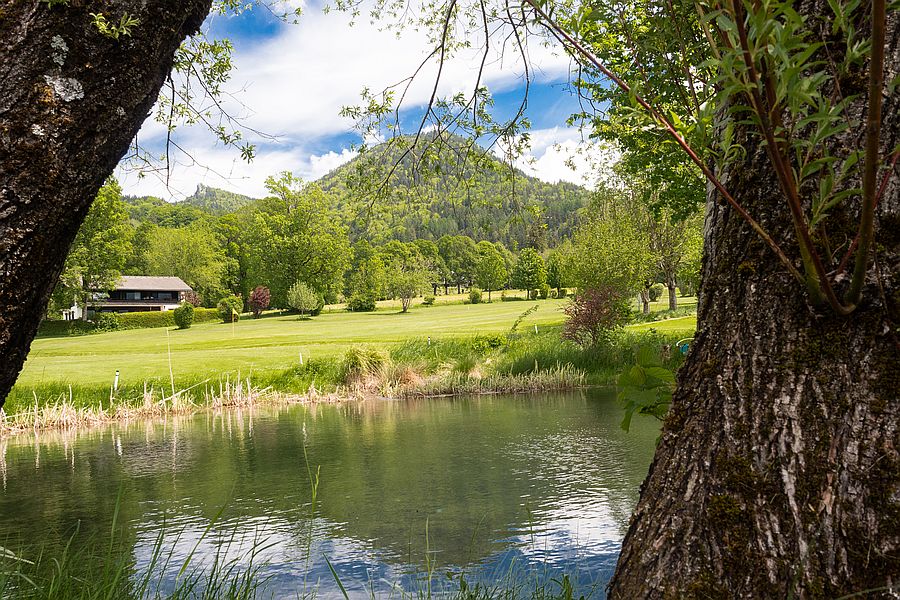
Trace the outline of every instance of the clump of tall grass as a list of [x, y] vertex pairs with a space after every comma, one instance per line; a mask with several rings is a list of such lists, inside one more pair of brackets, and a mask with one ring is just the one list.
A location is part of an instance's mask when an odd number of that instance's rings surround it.
[[532, 373], [516, 374], [493, 373], [480, 377], [472, 377], [467, 374], [450, 372], [445, 375], [431, 378], [416, 386], [401, 387], [396, 391], [403, 397], [425, 397], [434, 396], [506, 393], [512, 394], [572, 390], [585, 386], [585, 373], [569, 365], [561, 365]]
[[455, 374], [465, 377], [476, 374], [479, 366], [479, 359], [471, 353], [456, 357], [451, 366], [451, 370]]
[[353, 346], [346, 351], [341, 363], [340, 370], [342, 382], [351, 387], [367, 388], [377, 384], [382, 380], [383, 370], [388, 363], [388, 356], [383, 350], [370, 346]]
[[652, 349], [663, 357], [663, 366], [675, 370], [683, 360], [682, 354], [673, 349], [674, 343], [684, 334], [661, 334], [654, 331], [633, 332], [626, 330], [617, 331], [601, 344], [590, 347], [582, 347], [570, 341], [560, 339], [558, 330], [548, 329], [544, 333], [511, 339], [504, 351], [496, 355], [494, 362], [494, 371], [502, 374], [519, 375], [536, 373], [566, 365], [572, 366], [586, 374], [586, 382], [590, 384], [610, 384], [621, 369], [633, 363], [641, 348]]
[[451, 338], [414, 338], [408, 339], [391, 348], [390, 357], [393, 362], [399, 364], [409, 364], [419, 366], [422, 372], [433, 373], [462, 357], [470, 356], [482, 353], [473, 345], [476, 338], [466, 337], [453, 337]]
[[340, 384], [343, 376], [341, 362], [336, 358], [329, 357], [325, 358], [313, 358], [287, 369], [267, 372], [261, 375], [257, 373], [257, 379], [273, 389], [287, 393], [306, 393], [312, 388], [319, 390], [325, 390], [336, 389]]

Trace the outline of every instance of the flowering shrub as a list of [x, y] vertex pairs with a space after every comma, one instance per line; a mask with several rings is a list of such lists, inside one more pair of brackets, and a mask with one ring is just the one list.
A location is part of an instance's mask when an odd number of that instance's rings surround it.
[[564, 310], [567, 317], [562, 336], [584, 347], [593, 347], [609, 339], [612, 332], [625, 324], [628, 320], [631, 314], [627, 298], [622, 292], [610, 286], [597, 289], [580, 290], [572, 301]]
[[269, 288], [262, 286], [258, 286], [250, 293], [249, 304], [250, 308], [255, 318], [259, 317], [262, 311], [268, 308], [270, 304], [270, 300], [271, 296]]

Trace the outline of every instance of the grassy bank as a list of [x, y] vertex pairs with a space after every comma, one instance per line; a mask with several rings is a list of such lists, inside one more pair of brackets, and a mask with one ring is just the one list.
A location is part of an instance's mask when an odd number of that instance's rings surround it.
[[[304, 401], [309, 394], [374, 395], [391, 396], [462, 393], [539, 391], [608, 383], [621, 368], [633, 361], [636, 347], [648, 345], [666, 355], [665, 359], [675, 367], [681, 356], [667, 350], [676, 340], [690, 335], [696, 323], [692, 316], [631, 325], [602, 347], [586, 350], [560, 339], [565, 299], [531, 302], [497, 302], [477, 305], [449, 304], [416, 308], [404, 315], [389, 307], [372, 313], [330, 312], [308, 320], [281, 315], [245, 320], [233, 325], [209, 322], [184, 331], [161, 329], [121, 331], [78, 337], [35, 340], [23, 373], [6, 403], [6, 428], [24, 428], [43, 421], [51, 426], [195, 410], [199, 407], [227, 405], [240, 395], [260, 401]], [[538, 307], [511, 330], [524, 311], [534, 306]], [[120, 371], [118, 389], [112, 392], [116, 369]]]
[[116, 369], [120, 370], [120, 384], [141, 385], [146, 381], [169, 382], [169, 356], [176, 380], [195, 381], [228, 372], [257, 373], [282, 370], [298, 364], [300, 355], [314, 359], [341, 356], [351, 345], [368, 344], [389, 348], [412, 337], [440, 338], [506, 332], [522, 312], [535, 303], [540, 308], [524, 322], [521, 328], [562, 323], [564, 300], [547, 300], [534, 303], [512, 302], [472, 305], [454, 304], [415, 308], [405, 314], [389, 307], [370, 313], [332, 312], [302, 321], [295, 315], [279, 315], [244, 319], [234, 325], [219, 323], [199, 324], [187, 330], [151, 329], [120, 331], [78, 337], [35, 340], [18, 384], [25, 387], [54, 382], [110, 386]]
[[31, 393], [23, 396], [20, 385], [6, 407], [6, 415], [0, 423], [0, 433], [15, 433], [32, 429], [63, 428], [96, 425], [113, 421], [189, 413], [200, 409], [278, 403], [317, 402], [369, 397], [437, 396], [451, 394], [516, 393], [574, 389], [588, 385], [610, 384], [617, 373], [632, 363], [643, 347], [659, 354], [664, 365], [674, 370], [683, 359], [673, 343], [686, 335], [685, 331], [623, 330], [601, 347], [586, 349], [560, 339], [560, 325], [512, 333], [436, 338], [410, 338], [386, 348], [373, 345], [352, 345], [342, 354], [309, 358], [289, 368], [264, 370], [256, 373], [224, 373], [213, 378], [172, 380], [121, 386], [114, 394], [107, 385], [47, 383], [27, 389]]

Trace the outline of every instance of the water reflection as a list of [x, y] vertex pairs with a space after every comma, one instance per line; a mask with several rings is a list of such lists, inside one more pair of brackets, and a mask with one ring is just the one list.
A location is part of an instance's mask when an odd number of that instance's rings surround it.
[[[648, 468], [657, 431], [654, 422], [636, 421], [627, 435], [618, 428], [621, 412], [609, 393], [352, 403], [336, 406], [243, 409], [139, 422], [79, 432], [60, 432], [0, 441], [0, 470], [4, 486], [0, 499], [0, 537], [8, 546], [65, 544], [78, 524], [77, 543], [107, 541], [117, 502], [123, 537], [138, 569], [147, 569], [160, 531], [172, 565], [192, 554], [199, 560], [225, 559], [246, 563], [256, 547], [255, 559], [278, 596], [314, 589], [324, 598], [339, 594], [324, 557], [328, 558], [348, 589], [386, 591], [397, 585], [409, 589], [430, 565], [441, 573], [466, 571], [472, 578], [496, 576], [513, 568], [545, 573], [577, 572], [583, 580], [603, 583], [610, 575], [639, 485]], [[313, 513], [311, 480], [318, 470], [320, 481]], [[175, 573], [165, 573], [160, 586], [170, 586]]]

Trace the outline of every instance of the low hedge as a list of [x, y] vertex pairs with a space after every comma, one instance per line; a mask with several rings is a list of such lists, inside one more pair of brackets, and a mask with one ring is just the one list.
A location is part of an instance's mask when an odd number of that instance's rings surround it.
[[[144, 312], [121, 313], [117, 315], [119, 320], [119, 325], [118, 329], [122, 330], [146, 328], [167, 327], [175, 327], [174, 311], [150, 311]], [[218, 310], [210, 308], [195, 308], [193, 324], [219, 321]]]
[[94, 333], [96, 329], [95, 324], [87, 321], [79, 320], [43, 320], [40, 325], [37, 334], [38, 337], [62, 337], [82, 335]]
[[[145, 312], [119, 313], [101, 313], [97, 319], [103, 323], [88, 322], [81, 320], [66, 321], [62, 320], [44, 320], [39, 327], [38, 337], [61, 337], [82, 335], [114, 330], [126, 330], [146, 328], [175, 327], [174, 311], [147, 311]], [[193, 323], [215, 322], [220, 320], [217, 309], [207, 308], [195, 308]]]

